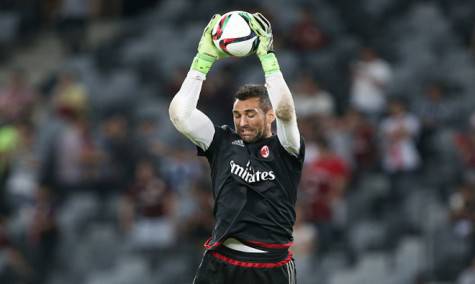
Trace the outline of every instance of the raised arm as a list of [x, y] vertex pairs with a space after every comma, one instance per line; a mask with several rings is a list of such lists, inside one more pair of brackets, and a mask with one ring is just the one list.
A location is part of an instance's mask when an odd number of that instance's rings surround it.
[[202, 112], [196, 109], [203, 81], [205, 80], [205, 75], [192, 69], [189, 72], [177, 94], [173, 98], [169, 108], [170, 119], [177, 130], [202, 149], [207, 150], [214, 136], [214, 127], [212, 121]]
[[276, 117], [277, 135], [282, 146], [292, 155], [297, 156], [300, 151], [300, 136], [293, 99], [290, 91], [284, 79], [272, 47], [273, 41], [271, 26], [268, 20], [259, 13], [254, 13], [251, 22], [251, 27], [259, 37], [260, 42], [258, 47], [256, 53], [261, 63], [266, 79], [266, 86]]
[[292, 96], [290, 91], [283, 77], [282, 73], [279, 71], [266, 75], [266, 85], [270, 100], [276, 116], [276, 121], [277, 135], [280, 142], [287, 151], [295, 156], [299, 155], [300, 147], [300, 135], [297, 123], [296, 113]]
[[215, 132], [213, 124], [207, 116], [196, 108], [201, 90], [202, 85], [208, 72], [216, 60], [227, 56], [219, 51], [214, 47], [211, 36], [211, 32], [214, 25], [219, 21], [220, 15], [216, 13], [212, 18], [204, 30], [198, 46], [198, 52], [194, 59], [189, 72], [177, 94], [173, 98], [169, 108], [170, 119], [177, 130], [202, 149], [207, 150], [211, 143]]

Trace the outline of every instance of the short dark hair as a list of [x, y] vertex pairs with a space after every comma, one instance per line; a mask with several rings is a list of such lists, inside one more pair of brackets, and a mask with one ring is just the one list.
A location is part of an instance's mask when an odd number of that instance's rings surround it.
[[252, 98], [259, 98], [260, 104], [260, 108], [265, 112], [266, 112], [272, 109], [272, 107], [267, 91], [266, 87], [264, 85], [250, 84], [246, 84], [238, 89], [236, 93], [234, 94], [234, 98], [237, 100], [246, 100]]

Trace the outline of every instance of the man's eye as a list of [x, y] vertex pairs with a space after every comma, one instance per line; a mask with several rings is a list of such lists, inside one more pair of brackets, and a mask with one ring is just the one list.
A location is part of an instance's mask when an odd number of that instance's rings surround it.
[[255, 117], [255, 114], [248, 114], [248, 118], [252, 118]]

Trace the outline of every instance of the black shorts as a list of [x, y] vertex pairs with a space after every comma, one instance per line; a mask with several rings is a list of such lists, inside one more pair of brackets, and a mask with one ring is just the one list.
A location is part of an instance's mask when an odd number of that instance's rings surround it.
[[[232, 257], [221, 250], [217, 251], [206, 251], [196, 274], [193, 284], [296, 284], [296, 273], [294, 261], [290, 253], [284, 259], [276, 260], [268, 260], [262, 261], [262, 259], [252, 261], [248, 258], [258, 254], [250, 254], [246, 253], [245, 261], [240, 258]], [[229, 249], [225, 249], [225, 252], [229, 252]]]

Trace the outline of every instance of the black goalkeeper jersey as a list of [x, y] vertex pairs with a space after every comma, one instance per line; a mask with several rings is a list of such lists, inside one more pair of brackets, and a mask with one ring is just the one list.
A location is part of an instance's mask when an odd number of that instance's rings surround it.
[[210, 165], [214, 201], [214, 214], [216, 221], [212, 236], [207, 245], [208, 249], [214, 247], [229, 236], [249, 243], [260, 244], [289, 244], [293, 241], [292, 234], [295, 219], [295, 204], [297, 196], [297, 189], [304, 160], [305, 146], [301, 137], [300, 153], [297, 157], [292, 155], [285, 150], [275, 135], [253, 143], [245, 143], [235, 131], [227, 126], [216, 127], [212, 143], [205, 152], [198, 147], [198, 155], [206, 156]]

